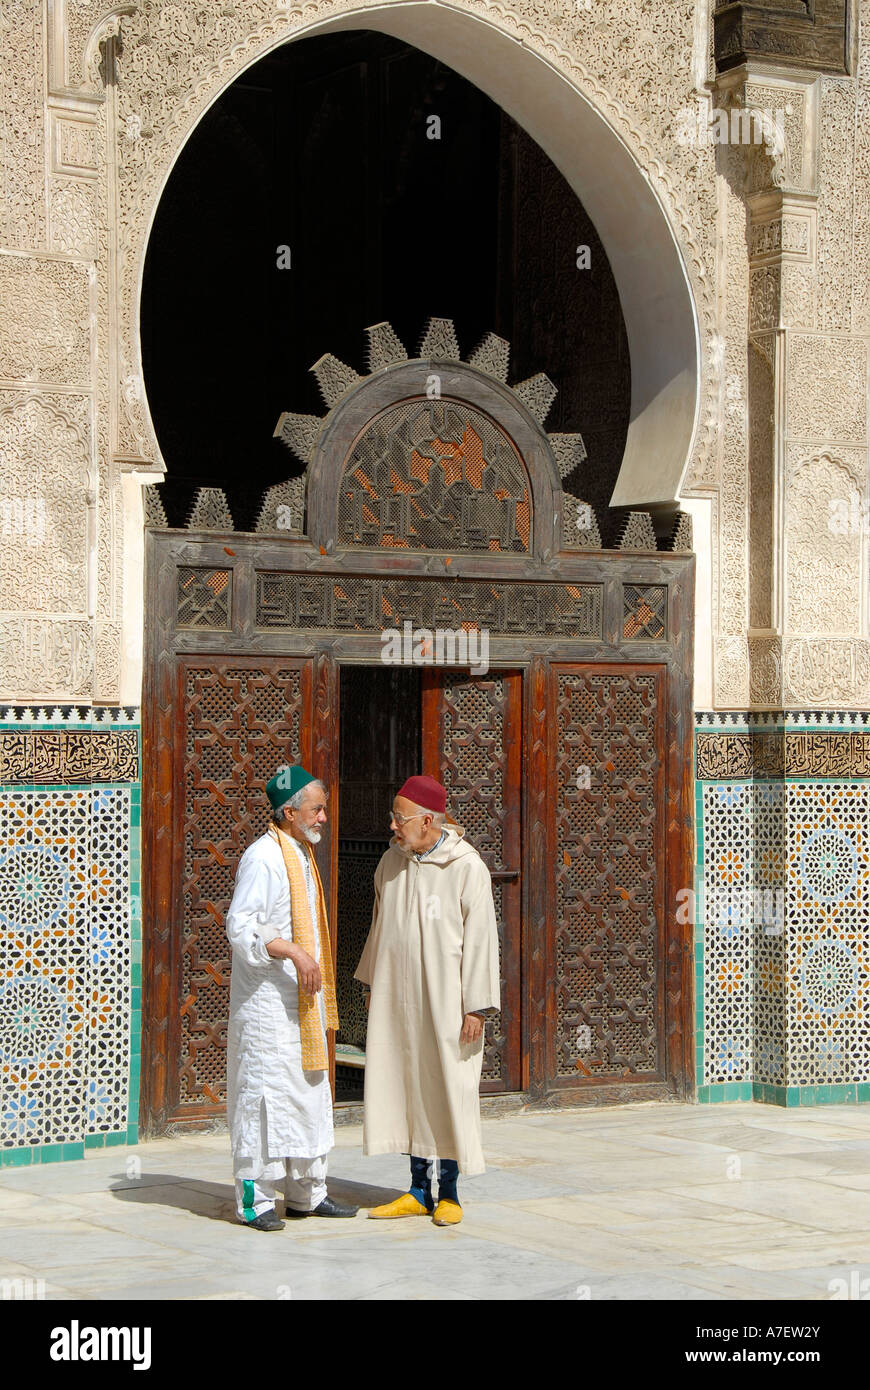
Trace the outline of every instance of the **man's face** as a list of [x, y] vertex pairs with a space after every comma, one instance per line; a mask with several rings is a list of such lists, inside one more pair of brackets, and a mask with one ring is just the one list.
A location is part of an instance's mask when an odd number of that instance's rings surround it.
[[326, 804], [326, 794], [319, 785], [312, 783], [304, 789], [301, 804], [297, 809], [284, 808], [284, 829], [299, 840], [305, 840], [312, 844], [318, 844], [323, 836], [321, 827], [327, 823]]
[[393, 805], [393, 811], [390, 824], [397, 841], [416, 854], [432, 846], [440, 833], [433, 824], [433, 816], [431, 812], [421, 812], [419, 807], [403, 796], [396, 796]]

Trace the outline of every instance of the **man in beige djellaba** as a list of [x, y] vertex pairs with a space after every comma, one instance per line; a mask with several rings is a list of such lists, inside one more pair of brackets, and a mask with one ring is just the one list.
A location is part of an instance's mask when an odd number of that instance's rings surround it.
[[[455, 1225], [463, 1219], [457, 1191], [458, 1172], [471, 1176], [485, 1171], [481, 1140], [479, 1089], [484, 1047], [485, 1015], [499, 1008], [499, 959], [496, 921], [489, 870], [459, 825], [446, 823], [446, 790], [431, 777], [415, 776], [407, 780], [395, 798], [390, 821], [394, 836], [376, 871], [372, 926], [355, 976], [367, 989], [368, 1020], [365, 1079], [364, 1154], [403, 1153], [411, 1156], [410, 1190], [391, 1203], [368, 1210], [370, 1219], [430, 1216], [438, 1226]], [[431, 1185], [436, 1160], [440, 1163], [438, 1203], [433, 1202]]]

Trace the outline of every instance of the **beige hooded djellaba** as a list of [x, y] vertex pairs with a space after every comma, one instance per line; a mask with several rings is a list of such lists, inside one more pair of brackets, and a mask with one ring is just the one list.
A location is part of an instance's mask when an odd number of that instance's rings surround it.
[[499, 952], [490, 873], [477, 851], [463, 839], [465, 832], [460, 825], [445, 825], [446, 839], [421, 861], [393, 838], [375, 873], [375, 901], [371, 928], [355, 977], [371, 988], [366, 1047], [364, 1153], [397, 1153], [456, 1160], [462, 1173], [472, 1175], [485, 1171], [481, 1140], [479, 1090], [485, 1035], [472, 1044], [459, 1043], [465, 1013], [499, 1007]]

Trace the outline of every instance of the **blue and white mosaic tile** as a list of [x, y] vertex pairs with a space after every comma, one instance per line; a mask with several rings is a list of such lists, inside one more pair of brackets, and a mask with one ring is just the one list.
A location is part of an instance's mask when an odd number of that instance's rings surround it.
[[127, 1132], [131, 1035], [131, 788], [5, 789], [0, 798], [0, 1148], [81, 1142], [88, 1133]]
[[[832, 776], [724, 780], [720, 771], [715, 779], [699, 783], [699, 843], [704, 847], [700, 869], [703, 886], [703, 1037], [698, 1082], [715, 1088], [732, 1082], [753, 1083], [804, 1094], [807, 1087], [843, 1087], [870, 1082], [870, 782], [863, 773], [854, 780]], [[779, 727], [866, 729], [870, 716], [866, 712], [786, 712], [778, 716]], [[699, 738], [709, 729], [732, 731], [741, 717], [750, 731], [766, 727], [762, 716], [696, 716]], [[863, 768], [862, 749], [856, 744], [856, 767]]]

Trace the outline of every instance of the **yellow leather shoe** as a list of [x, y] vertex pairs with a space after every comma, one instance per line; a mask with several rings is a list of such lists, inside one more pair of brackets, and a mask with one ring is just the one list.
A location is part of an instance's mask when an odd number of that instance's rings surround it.
[[462, 1209], [460, 1205], [447, 1199], [440, 1199], [432, 1217], [434, 1224], [441, 1226], [459, 1224], [462, 1219]]
[[410, 1193], [406, 1193], [388, 1204], [382, 1205], [368, 1210], [368, 1217], [376, 1219], [392, 1219], [411, 1216], [428, 1216], [432, 1213]]

